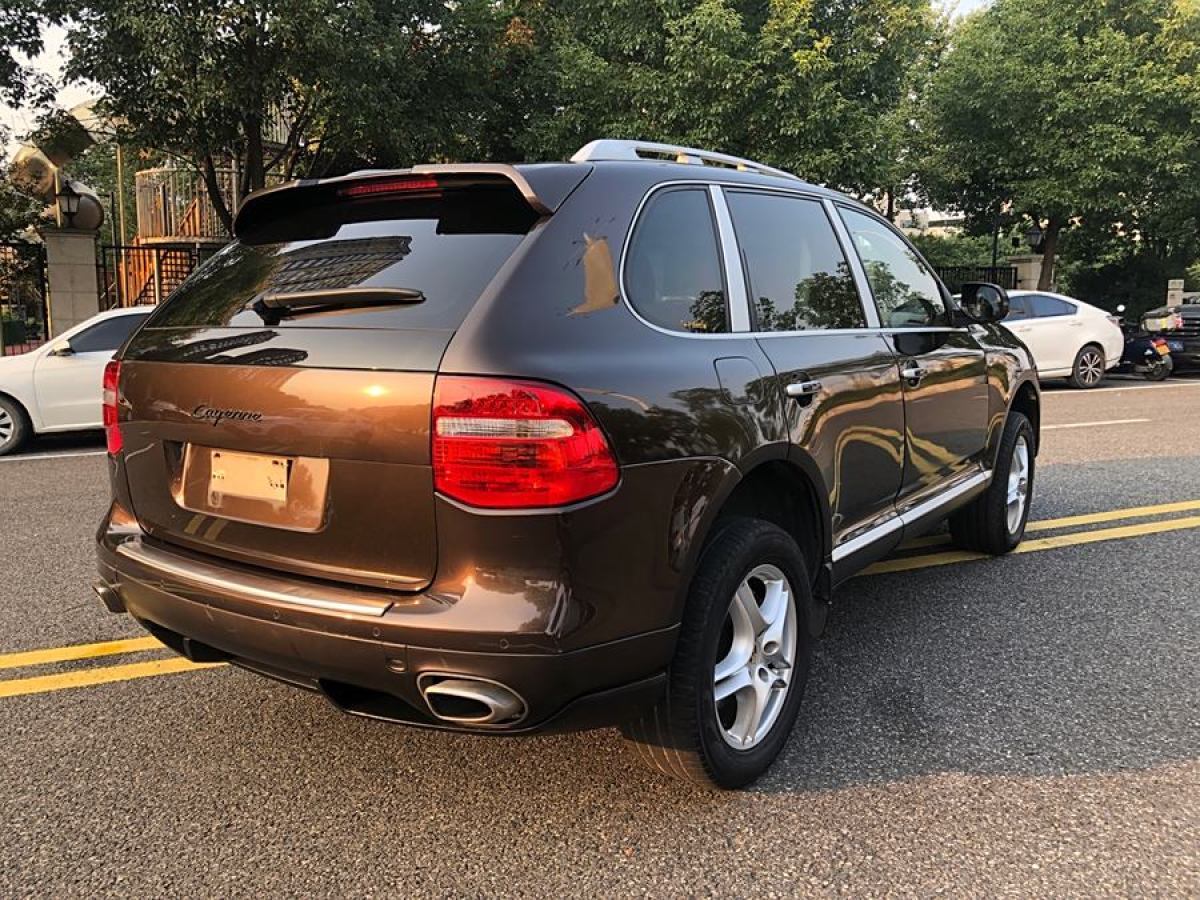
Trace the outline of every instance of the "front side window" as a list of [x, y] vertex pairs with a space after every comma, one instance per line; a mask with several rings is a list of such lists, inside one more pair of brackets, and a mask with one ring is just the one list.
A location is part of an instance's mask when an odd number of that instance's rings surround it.
[[886, 225], [873, 217], [848, 208], [840, 208], [840, 213], [851, 235], [864, 267], [883, 326], [891, 328], [943, 326], [948, 324], [946, 306], [936, 277], [909, 245]]
[[822, 204], [814, 199], [747, 191], [726, 191], [727, 201], [748, 277], [752, 311], [757, 331], [790, 331], [861, 328], [866, 325], [862, 304], [845, 256]]
[[1032, 317], [1053, 317], [1073, 315], [1076, 311], [1075, 306], [1061, 299], [1045, 295], [1035, 294], [1027, 298], [1032, 308]]
[[145, 321], [146, 315], [140, 314], [129, 314], [109, 318], [81, 332], [70, 339], [70, 347], [75, 353], [98, 352], [115, 352], [136, 328]]
[[726, 298], [718, 240], [707, 191], [701, 187], [661, 191], [650, 199], [637, 225], [629, 248], [625, 278], [629, 299], [639, 314], [652, 323], [668, 330], [701, 333], [729, 332]]

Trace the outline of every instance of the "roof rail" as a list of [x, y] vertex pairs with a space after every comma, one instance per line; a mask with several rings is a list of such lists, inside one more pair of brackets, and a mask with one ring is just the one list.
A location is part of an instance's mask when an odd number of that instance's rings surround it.
[[799, 180], [796, 175], [755, 161], [719, 153], [676, 145], [652, 142], [608, 139], [592, 140], [571, 157], [572, 162], [661, 160], [666, 159], [680, 163], [695, 165], [709, 165]]

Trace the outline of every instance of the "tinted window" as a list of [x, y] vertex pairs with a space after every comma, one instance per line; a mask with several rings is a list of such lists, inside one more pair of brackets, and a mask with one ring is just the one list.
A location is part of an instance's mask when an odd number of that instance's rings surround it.
[[863, 265], [884, 327], [894, 328], [947, 325], [946, 308], [937, 279], [912, 248], [897, 234], [879, 220], [854, 210], [842, 208], [840, 212], [852, 236]]
[[756, 331], [778, 331], [866, 327], [864, 313], [848, 264], [820, 201], [754, 192], [728, 191], [727, 200], [747, 272]]
[[1005, 321], [1012, 321], [1027, 318], [1029, 317], [1029, 309], [1028, 298], [1025, 296], [1018, 296], [1014, 297], [1010, 296], [1010, 301], [1009, 305], [1010, 309], [1009, 314], [1006, 316]]
[[[309, 205], [280, 220], [260, 224], [254, 235], [231, 244], [206, 262], [159, 308], [148, 327], [209, 326], [272, 328], [302, 327], [456, 329], [490, 281], [520, 243], [536, 217], [513, 189], [483, 187], [467, 189], [448, 189], [434, 196], [345, 200]], [[372, 306], [337, 303], [293, 309], [282, 317], [260, 302], [266, 294], [320, 292], [373, 287], [412, 289], [419, 299]]]
[[146, 314], [128, 314], [107, 319], [81, 332], [70, 339], [70, 346], [75, 353], [95, 352], [115, 352], [136, 328], [145, 321]]
[[652, 323], [672, 330], [707, 333], [728, 331], [728, 321], [718, 242], [707, 191], [698, 188], [658, 192], [649, 202], [638, 223], [630, 246], [626, 271], [626, 287], [631, 302], [641, 315]]
[[1031, 304], [1033, 317], [1049, 317], [1073, 315], [1076, 311], [1075, 306], [1065, 301], [1050, 296], [1034, 294], [1026, 298]]

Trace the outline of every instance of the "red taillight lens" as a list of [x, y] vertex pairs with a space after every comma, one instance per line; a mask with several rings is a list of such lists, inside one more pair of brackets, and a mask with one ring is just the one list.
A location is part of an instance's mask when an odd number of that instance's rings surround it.
[[106, 436], [107, 449], [109, 454], [118, 454], [122, 449], [122, 438], [119, 427], [118, 416], [120, 361], [115, 360], [108, 362], [103, 372], [102, 421]]
[[562, 506], [605, 493], [617, 484], [619, 477], [616, 462], [601, 429], [583, 403], [567, 390], [539, 383], [464, 376], [438, 376], [434, 394], [432, 455], [436, 490], [469, 505], [490, 508], [528, 508]]
[[423, 177], [403, 177], [376, 181], [370, 181], [345, 187], [338, 190], [338, 196], [345, 198], [359, 198], [388, 195], [390, 194], [439, 191], [440, 185], [435, 179]]

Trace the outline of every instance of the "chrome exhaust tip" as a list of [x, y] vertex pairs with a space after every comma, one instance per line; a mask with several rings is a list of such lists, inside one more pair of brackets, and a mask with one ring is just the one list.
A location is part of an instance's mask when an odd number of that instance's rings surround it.
[[421, 694], [434, 717], [445, 722], [461, 725], [487, 725], [514, 724], [526, 715], [526, 704], [515, 691], [497, 682], [469, 676], [435, 673], [424, 673], [417, 679]]
[[92, 584], [92, 589], [107, 609], [109, 611], [115, 613], [122, 613], [126, 611], [124, 603], [118, 592], [111, 586], [105, 582], [101, 581], [97, 581]]

